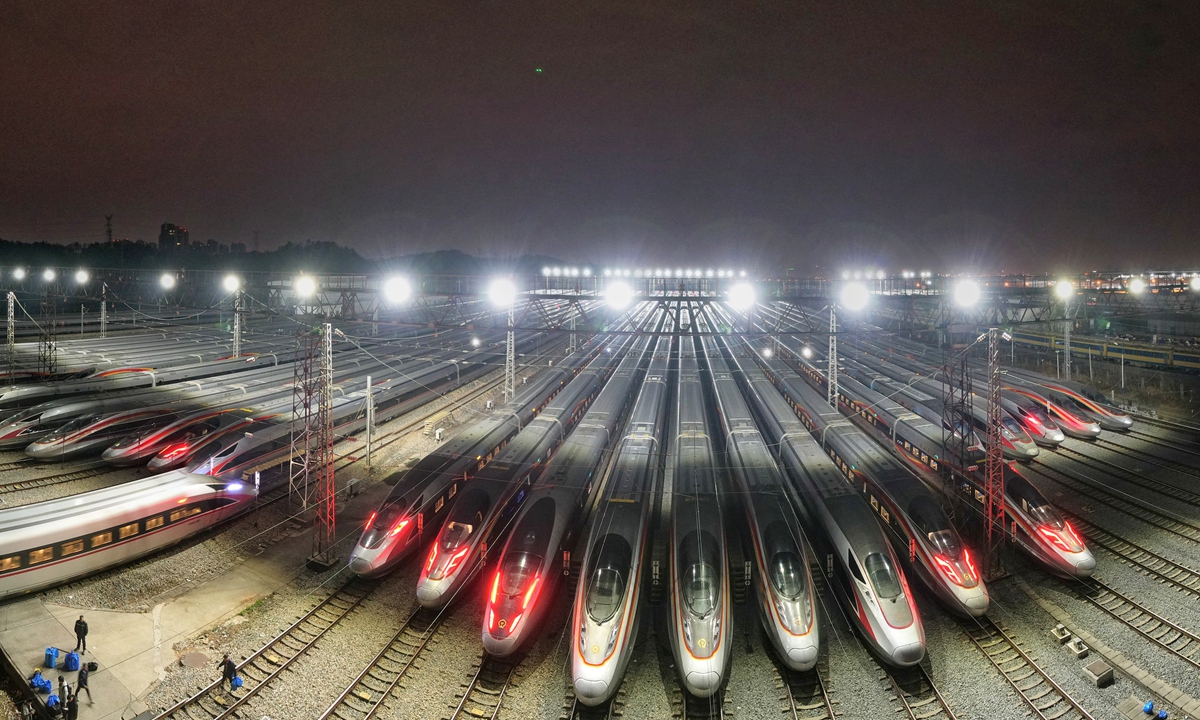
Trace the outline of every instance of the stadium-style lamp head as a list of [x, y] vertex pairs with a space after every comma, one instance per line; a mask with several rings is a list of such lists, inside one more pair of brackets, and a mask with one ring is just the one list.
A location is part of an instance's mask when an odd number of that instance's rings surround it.
[[866, 286], [860, 282], [849, 282], [844, 285], [840, 294], [840, 306], [851, 311], [856, 312], [865, 308], [869, 301], [869, 292]]
[[754, 306], [756, 302], [756, 297], [754, 288], [749, 283], [738, 283], [731, 288], [728, 292], [728, 303], [736, 312], [745, 312]]
[[500, 307], [511, 307], [515, 302], [517, 295], [517, 289], [513, 282], [507, 279], [501, 278], [493, 280], [488, 289], [488, 295], [491, 302]]
[[954, 303], [961, 307], [967, 308], [972, 307], [977, 304], [981, 296], [981, 290], [979, 285], [975, 280], [965, 279], [956, 283], [953, 293]]
[[305, 275], [300, 275], [293, 282], [293, 289], [295, 294], [300, 297], [311, 297], [316, 291], [316, 282], [312, 277]]
[[384, 296], [388, 303], [395, 304], [405, 303], [412, 296], [412, 287], [409, 281], [403, 277], [394, 277], [387, 280], [384, 285]]
[[1200, 292], [1200, 276], [1193, 276], [1190, 281], [1189, 286], [1192, 291]]
[[1074, 294], [1074, 288], [1072, 283], [1068, 280], [1059, 280], [1055, 285], [1055, 292], [1056, 296], [1063, 300], [1069, 300]]
[[223, 287], [226, 292], [232, 293], [237, 291], [241, 285], [240, 279], [236, 276], [231, 274], [226, 276], [223, 280]]
[[14, 269], [13, 274], [14, 279], [18, 281], [23, 281], [26, 276], [26, 271], [23, 267], [18, 267]]
[[1145, 282], [1140, 278], [1133, 278], [1128, 285], [1128, 289], [1134, 294], [1142, 294], [1146, 288]]
[[53, 269], [49, 269], [49, 268], [44, 270], [42, 277], [45, 282], [53, 282], [56, 278], [56, 273]]
[[81, 269], [76, 271], [74, 275], [74, 279], [77, 284], [81, 285], [85, 285], [89, 280], [89, 275], [87, 271]]
[[159, 283], [163, 290], [170, 290], [174, 288], [176, 284], [176, 279], [174, 275], [169, 273], [163, 273], [160, 278]]
[[605, 290], [605, 299], [608, 305], [615, 310], [623, 310], [628, 307], [633, 301], [634, 294], [632, 289], [627, 283], [620, 281], [615, 281], [608, 284]]

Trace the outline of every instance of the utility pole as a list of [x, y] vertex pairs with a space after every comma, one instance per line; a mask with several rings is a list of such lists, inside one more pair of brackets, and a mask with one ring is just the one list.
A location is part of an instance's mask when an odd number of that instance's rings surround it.
[[57, 350], [56, 345], [57, 315], [57, 303], [52, 291], [52, 287], [48, 282], [44, 299], [41, 305], [41, 320], [39, 330], [39, 348], [38, 373], [47, 379], [57, 373]]
[[508, 329], [506, 339], [506, 358], [504, 388], [504, 399], [506, 403], [514, 398], [515, 347], [515, 334], [514, 330], [515, 324], [514, 309], [514, 305], [510, 304], [508, 308]]
[[241, 356], [242, 324], [242, 289], [240, 285], [233, 295], [233, 357], [237, 358]]
[[11, 290], [7, 294], [7, 354], [8, 384], [13, 385], [15, 380], [15, 295]]
[[1070, 299], [1066, 300], [1066, 318], [1064, 334], [1064, 347], [1063, 362], [1064, 372], [1063, 377], [1067, 380], [1071, 380], [1071, 332], [1072, 320], [1070, 314]]
[[319, 375], [319, 410], [317, 420], [318, 437], [313, 460], [316, 465], [319, 500], [314, 536], [313, 555], [309, 562], [310, 567], [321, 570], [330, 569], [337, 559], [329, 553], [335, 541], [336, 499], [336, 484], [333, 448], [334, 437], [332, 405], [333, 395], [332, 341], [333, 333], [331, 323], [324, 323], [322, 330]]
[[100, 322], [100, 338], [107, 338], [107, 286], [105, 282], [102, 282], [101, 291]]
[[992, 327], [988, 332], [988, 350], [989, 356], [988, 369], [987, 440], [985, 474], [985, 513], [987, 552], [986, 569], [992, 579], [1000, 574], [1000, 549], [1003, 544], [1006, 512], [1005, 503], [1005, 485], [1003, 451], [1001, 432], [1002, 411], [1001, 406], [1001, 379], [999, 358], [1000, 346], [1000, 330]]
[[368, 474], [371, 472], [372, 466], [371, 456], [372, 454], [372, 440], [374, 421], [373, 387], [371, 376], [367, 376], [366, 381], [367, 385], [366, 390], [366, 463]]
[[112, 232], [112, 222], [113, 214], [105, 214], [106, 224], [106, 242], [111, 245], [113, 241]]
[[831, 304], [830, 310], [828, 369], [827, 403], [834, 409], [838, 409], [838, 392], [837, 388], [838, 380], [837, 346], [836, 327], [836, 313], [835, 306]]

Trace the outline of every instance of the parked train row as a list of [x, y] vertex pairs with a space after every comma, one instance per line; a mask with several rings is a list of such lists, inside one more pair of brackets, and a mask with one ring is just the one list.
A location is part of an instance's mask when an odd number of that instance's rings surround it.
[[[1200, 351], [1193, 348], [1175, 347], [1145, 343], [1117, 341], [1073, 334], [1071, 341], [1072, 356], [1102, 358], [1114, 362], [1125, 362], [1160, 368], [1165, 367], [1200, 370]], [[1064, 336], [1017, 329], [1011, 333], [1014, 343], [1058, 352], [1066, 347]]]

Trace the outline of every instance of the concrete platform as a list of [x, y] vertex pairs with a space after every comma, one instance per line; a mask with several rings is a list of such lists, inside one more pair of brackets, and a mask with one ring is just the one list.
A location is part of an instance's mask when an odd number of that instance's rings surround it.
[[[168, 667], [179, 662], [172, 645], [218, 625], [258, 600], [276, 591], [305, 570], [305, 562], [312, 550], [308, 528], [292, 538], [277, 543], [231, 567], [227, 572], [206, 581], [144, 613], [84, 609], [44, 602], [37, 596], [0, 605], [0, 642], [25, 676], [31, 676], [36, 668], [55, 683], [61, 673], [74, 688], [76, 674], [41, 667], [46, 646], [60, 647], [59, 666], [66, 652], [75, 647], [73, 625], [81, 613], [89, 623], [88, 652], [80, 660], [98, 662], [100, 668], [88, 679], [94, 701], [89, 703], [86, 692], [81, 700], [81, 717], [99, 720], [131, 720], [149, 708], [142, 701], [164, 676]], [[338, 522], [347, 527], [361, 525], [390, 489], [378, 484], [348, 501], [338, 513]], [[350, 544], [339, 547], [343, 565], [348, 559]], [[213, 659], [213, 678], [219, 676]]]

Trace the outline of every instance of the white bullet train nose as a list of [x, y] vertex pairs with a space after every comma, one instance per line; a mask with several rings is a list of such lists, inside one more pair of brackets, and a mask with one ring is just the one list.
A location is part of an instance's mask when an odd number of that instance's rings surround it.
[[797, 666], [806, 666], [816, 663], [818, 653], [818, 649], [815, 645], [807, 647], [797, 647], [789, 648], [788, 653], [788, 660], [793, 664]]
[[1096, 564], [1095, 558], [1090, 551], [1086, 551], [1078, 558], [1074, 562], [1077, 577], [1090, 577], [1094, 571]]
[[592, 707], [601, 704], [607, 695], [609, 687], [609, 681], [601, 679], [591, 679], [579, 677], [574, 680], [574, 688], [577, 698], [585, 705]]
[[490, 654], [502, 657], [511, 654], [518, 642], [519, 636], [513, 635], [503, 638], [496, 638], [490, 632], [484, 631], [482, 634], [482, 644], [485, 651]]
[[918, 664], [923, 658], [925, 654], [925, 649], [923, 643], [917, 642], [899, 646], [892, 651], [891, 658], [892, 662], [899, 666], [910, 666]]
[[416, 592], [418, 601], [424, 608], [437, 608], [442, 606], [445, 602], [446, 593], [450, 584], [448, 580], [429, 580], [427, 579], [418, 585]]
[[686, 683], [688, 691], [693, 695], [699, 698], [711, 697], [720, 687], [722, 680], [722, 674], [714, 669], [709, 671], [691, 671], [686, 674]]
[[987, 613], [990, 603], [990, 598], [985, 592], [969, 597], [963, 601], [963, 605], [969, 614], [973, 617], [979, 617]]

